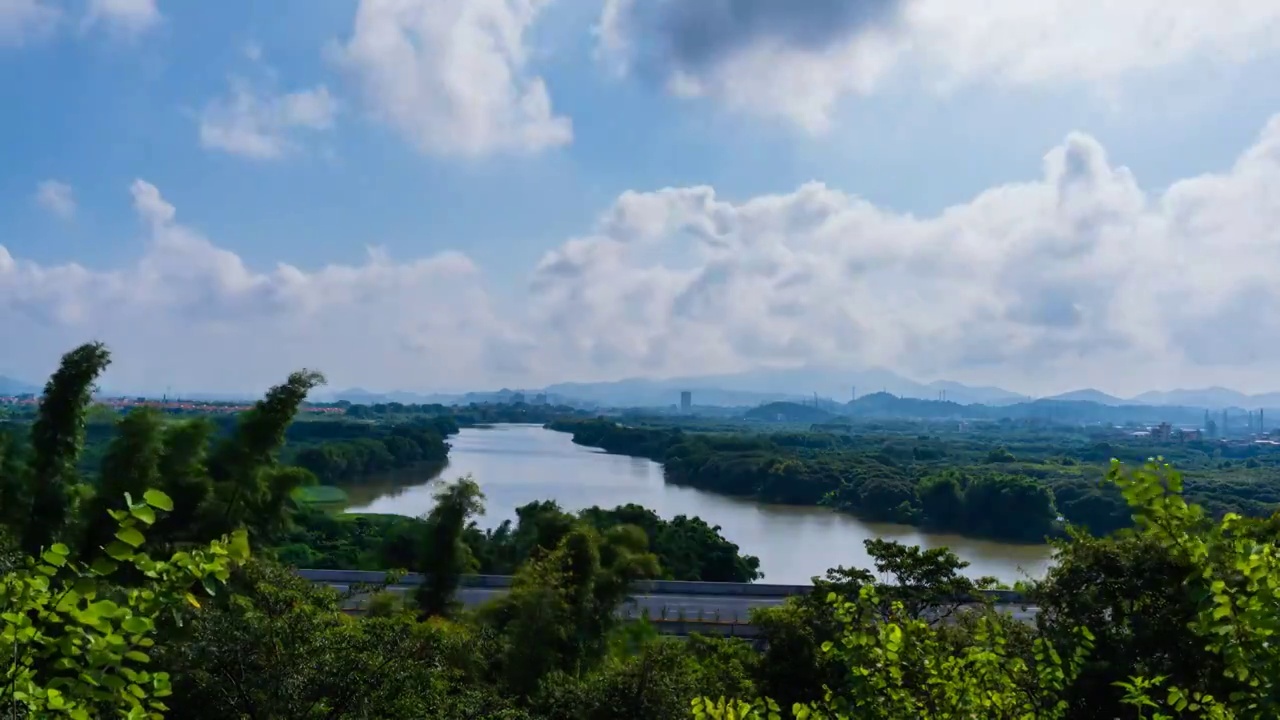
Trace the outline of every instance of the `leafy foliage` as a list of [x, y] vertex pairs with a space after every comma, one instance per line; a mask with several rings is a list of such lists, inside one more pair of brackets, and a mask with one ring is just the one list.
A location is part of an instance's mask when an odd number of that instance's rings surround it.
[[1223, 677], [1237, 686], [1224, 698], [1205, 686], [1169, 684], [1167, 676], [1135, 677], [1122, 686], [1126, 693], [1126, 703], [1142, 708], [1157, 708], [1151, 717], [1173, 717], [1162, 709], [1214, 718], [1274, 718], [1280, 710], [1280, 649], [1274, 640], [1280, 628], [1280, 550], [1277, 546], [1277, 518], [1265, 521], [1229, 514], [1218, 521], [1211, 520], [1201, 508], [1187, 503], [1181, 495], [1182, 476], [1168, 464], [1157, 459], [1132, 472], [1114, 462], [1110, 476], [1138, 512], [1135, 518], [1147, 537], [1162, 545], [1175, 560], [1189, 564], [1188, 590], [1198, 602], [1196, 612], [1188, 625], [1210, 654], [1221, 661]]
[[[37, 559], [28, 558], [24, 568], [8, 571], [0, 582], [0, 615], [6, 623], [0, 638], [0, 655], [12, 659], [3, 678], [9, 701], [34, 716], [57, 715], [86, 719], [112, 714], [130, 718], [153, 717], [167, 709], [163, 699], [171, 694], [169, 673], [149, 670], [158, 629], [167, 613], [180, 617], [184, 607], [200, 607], [192, 586], [211, 594], [248, 555], [247, 538], [241, 531], [193, 551], [176, 553], [167, 560], [154, 560], [138, 549], [145, 540], [141, 530], [155, 522], [156, 513], [173, 507], [169, 497], [152, 489], [136, 504], [126, 495], [127, 510], [111, 511], [118, 528], [104, 556], [87, 565], [73, 559], [69, 547], [56, 542]], [[122, 586], [111, 583], [121, 563], [135, 571], [143, 581]]]

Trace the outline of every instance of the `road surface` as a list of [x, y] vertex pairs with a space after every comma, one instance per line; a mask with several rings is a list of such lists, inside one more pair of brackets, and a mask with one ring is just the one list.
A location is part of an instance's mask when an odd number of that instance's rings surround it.
[[[647, 609], [649, 618], [656, 619], [699, 621], [726, 623], [748, 623], [751, 609], [778, 606], [784, 603], [786, 598], [712, 595], [638, 594], [620, 608], [621, 613], [630, 617], [641, 617]], [[477, 607], [508, 591], [504, 588], [461, 587], [454, 596], [469, 608]], [[997, 605], [1000, 610], [1023, 622], [1033, 622], [1039, 609], [1033, 606], [1011, 605]], [[401, 594], [412, 592], [414, 586], [395, 585], [387, 587], [388, 591]], [[350, 586], [339, 584], [328, 584], [340, 593], [348, 592]]]

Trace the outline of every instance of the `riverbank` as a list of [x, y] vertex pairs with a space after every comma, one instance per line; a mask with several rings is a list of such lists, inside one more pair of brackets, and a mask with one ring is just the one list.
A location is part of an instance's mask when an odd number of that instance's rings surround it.
[[321, 486], [349, 485], [396, 470], [427, 463], [443, 464], [448, 460], [449, 444], [445, 439], [460, 432], [459, 424], [450, 417], [443, 416], [388, 424], [350, 423], [332, 424], [325, 437], [286, 447], [287, 461], [312, 473]]
[[688, 433], [676, 428], [624, 426], [605, 420], [551, 422], [546, 429], [570, 434], [575, 444], [601, 449], [609, 453], [644, 458], [661, 464], [665, 482], [764, 503], [808, 507], [825, 506], [871, 522], [889, 522], [972, 538], [1041, 546], [1047, 539], [1063, 534], [1063, 526], [1050, 489], [1003, 466], [928, 466], [915, 463], [905, 466], [884, 453], [833, 446], [829, 436], [788, 433], [785, 445], [769, 435], [746, 433]]

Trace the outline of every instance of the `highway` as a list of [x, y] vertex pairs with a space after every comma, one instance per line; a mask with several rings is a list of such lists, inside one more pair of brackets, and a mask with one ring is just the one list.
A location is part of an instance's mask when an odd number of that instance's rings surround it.
[[[774, 597], [692, 594], [636, 594], [619, 609], [620, 614], [629, 617], [642, 617], [647, 609], [650, 619], [681, 620], [698, 622], [748, 624], [751, 608], [781, 606], [786, 597]], [[477, 607], [507, 592], [507, 588], [473, 587], [459, 587], [456, 596], [466, 607]], [[1023, 622], [1033, 622], [1039, 608], [1017, 604], [999, 604], [998, 608]], [[412, 592], [414, 586], [402, 584], [387, 587], [389, 591], [402, 594]], [[349, 592], [350, 586], [338, 583], [324, 583], [341, 593]]]

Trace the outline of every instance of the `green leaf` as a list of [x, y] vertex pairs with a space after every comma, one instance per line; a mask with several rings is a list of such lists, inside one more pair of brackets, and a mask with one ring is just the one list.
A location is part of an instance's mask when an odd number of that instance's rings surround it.
[[154, 523], [157, 518], [153, 509], [147, 505], [143, 504], [139, 504], [130, 508], [131, 515], [145, 524], [150, 525]]
[[152, 489], [146, 491], [143, 497], [145, 502], [149, 505], [157, 509], [165, 511], [172, 511], [174, 507], [172, 499], [162, 491]]
[[121, 561], [130, 559], [134, 553], [131, 547], [119, 541], [113, 541], [105, 547], [105, 551], [110, 558]]
[[[98, 557], [91, 563], [90, 568], [93, 573], [102, 576], [112, 575], [118, 568], [118, 563], [105, 557]], [[111, 555], [111, 549], [109, 545], [107, 552]], [[128, 553], [128, 549], [124, 548], [125, 552]], [[113, 546], [119, 543], [112, 543]]]
[[148, 631], [152, 628], [152, 624], [150, 620], [146, 618], [137, 616], [131, 616], [122, 621], [121, 626], [125, 631], [136, 634], [144, 633]]
[[237, 560], [244, 560], [248, 558], [250, 553], [249, 543], [247, 533], [242, 529], [233, 533], [228, 544], [228, 552], [230, 557]]
[[122, 527], [115, 535], [116, 538], [134, 548], [141, 546], [146, 539], [137, 529], [130, 527]]
[[111, 616], [116, 614], [120, 608], [116, 603], [110, 600], [100, 600], [91, 604], [90, 608], [96, 613], [103, 616]]

